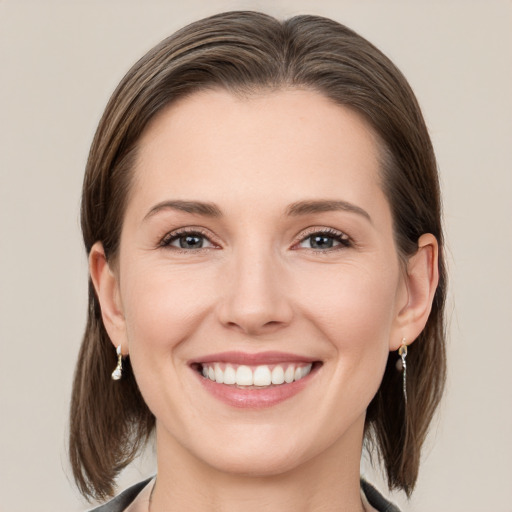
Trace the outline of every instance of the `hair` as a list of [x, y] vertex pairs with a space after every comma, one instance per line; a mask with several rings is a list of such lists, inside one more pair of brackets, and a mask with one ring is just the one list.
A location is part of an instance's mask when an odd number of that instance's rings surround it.
[[[444, 320], [443, 316], [446, 289], [440, 193], [434, 152], [417, 100], [403, 75], [388, 58], [364, 38], [339, 23], [322, 17], [305, 15], [282, 21], [261, 13], [234, 11], [213, 16], [188, 25], [153, 48], [130, 69], [114, 92], [101, 119], [91, 146], [84, 179], [81, 212], [81, 225], [87, 254], [96, 241], [102, 242], [108, 262], [115, 262], [140, 139], [149, 122], [170, 103], [199, 91], [217, 88], [244, 95], [287, 88], [298, 88], [316, 91], [333, 101], [357, 111], [372, 127], [380, 142], [382, 187], [391, 208], [397, 253], [405, 260], [417, 251], [419, 236], [432, 232], [439, 244], [439, 283], [426, 326], [408, 354], [407, 409], [401, 395], [401, 374], [395, 370], [396, 354], [390, 354], [381, 385], [367, 410], [365, 437], [371, 446], [376, 447], [391, 489], [402, 489], [410, 496], [417, 479], [421, 448], [444, 387], [446, 365]], [[116, 355], [102, 321], [100, 305], [90, 278], [88, 316], [75, 374], [71, 403], [69, 453], [75, 480], [82, 494], [88, 498], [104, 499], [114, 494], [116, 478], [146, 444], [155, 426], [155, 420], [139, 391], [128, 358], [124, 362], [123, 380], [113, 383], [110, 374], [116, 363]]]

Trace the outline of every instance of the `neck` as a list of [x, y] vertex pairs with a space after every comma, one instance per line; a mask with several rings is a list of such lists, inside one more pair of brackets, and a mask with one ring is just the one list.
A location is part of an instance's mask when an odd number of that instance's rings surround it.
[[233, 512], [241, 510], [245, 512], [314, 512], [364, 512], [360, 496], [359, 469], [362, 440], [362, 427], [357, 429], [357, 437], [350, 432], [328, 449], [290, 470], [271, 475], [251, 475], [222, 471], [204, 463], [179, 444], [169, 439], [165, 432], [160, 432], [157, 425], [158, 474], [151, 502], [151, 512], [189, 511], [200, 512], [206, 511]]

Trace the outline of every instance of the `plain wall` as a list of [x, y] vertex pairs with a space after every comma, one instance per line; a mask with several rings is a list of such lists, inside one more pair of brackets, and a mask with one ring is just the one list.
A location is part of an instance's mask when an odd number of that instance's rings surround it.
[[[133, 62], [158, 41], [186, 23], [215, 12], [243, 8], [262, 10], [281, 17], [310, 12], [330, 16], [361, 33], [391, 57], [407, 76], [422, 105], [438, 157], [444, 196], [450, 278], [449, 327], [449, 376], [446, 396], [428, 442], [417, 488], [410, 502], [400, 495], [393, 496], [406, 512], [503, 512], [512, 510], [512, 371], [512, 171], [512, 2], [503, 0], [472, 1], [292, 0], [231, 1], [39, 0], [0, 0], [0, 507], [3, 512], [80, 511], [86, 507], [71, 482], [66, 453], [67, 414], [73, 371], [85, 321], [87, 268], [79, 231], [79, 199], [84, 166], [96, 124], [114, 87]], [[151, 453], [122, 477], [123, 487], [152, 471]]]

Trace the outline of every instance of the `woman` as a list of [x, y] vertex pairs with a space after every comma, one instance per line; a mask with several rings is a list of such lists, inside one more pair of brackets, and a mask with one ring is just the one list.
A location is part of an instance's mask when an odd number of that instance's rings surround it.
[[443, 389], [445, 366], [443, 315], [445, 288], [439, 189], [433, 149], [418, 105], [404, 77], [383, 54], [360, 36], [329, 19], [303, 15], [284, 22], [253, 12], [229, 12], [191, 24], [156, 46], [127, 73], [109, 102], [92, 144], [83, 188], [82, 227], [90, 267], [89, 317], [76, 371], [71, 410], [70, 455], [77, 485], [85, 496], [104, 499], [113, 495], [116, 476], [156, 432], [157, 478], [135, 486], [99, 510], [159, 511], [176, 510], [397, 510], [358, 476], [363, 439], [377, 448], [391, 488], [412, 492], [418, 473], [421, 446]]

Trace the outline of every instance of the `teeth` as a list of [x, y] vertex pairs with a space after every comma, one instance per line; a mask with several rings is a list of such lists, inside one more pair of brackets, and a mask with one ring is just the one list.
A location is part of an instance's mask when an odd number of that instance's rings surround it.
[[266, 365], [260, 365], [256, 367], [250, 367], [246, 365], [236, 365], [217, 363], [202, 364], [202, 373], [204, 377], [221, 384], [244, 386], [249, 386], [266, 387], [272, 385], [279, 385], [300, 380], [309, 374], [312, 368], [312, 364], [303, 365], [290, 363], [282, 365], [274, 365], [270, 367]]
[[242, 365], [237, 368], [236, 373], [236, 384], [238, 385], [249, 386], [253, 385], [253, 374], [250, 368], [247, 366]]
[[271, 378], [271, 372], [268, 366], [258, 366], [254, 372], [253, 377], [253, 384], [256, 386], [268, 386], [272, 383]]
[[276, 385], [283, 384], [285, 379], [284, 378], [284, 371], [282, 367], [280, 366], [276, 366], [272, 371], [271, 378], [271, 382]]
[[293, 382], [294, 379], [295, 369], [293, 366], [289, 366], [284, 373], [284, 379], [286, 383], [290, 383]]
[[224, 375], [219, 365], [217, 364], [214, 365], [214, 369], [215, 381], [218, 383], [223, 383], [224, 381]]
[[228, 384], [231, 385], [236, 384], [236, 373], [232, 366], [231, 365], [227, 365], [224, 371], [224, 384]]

